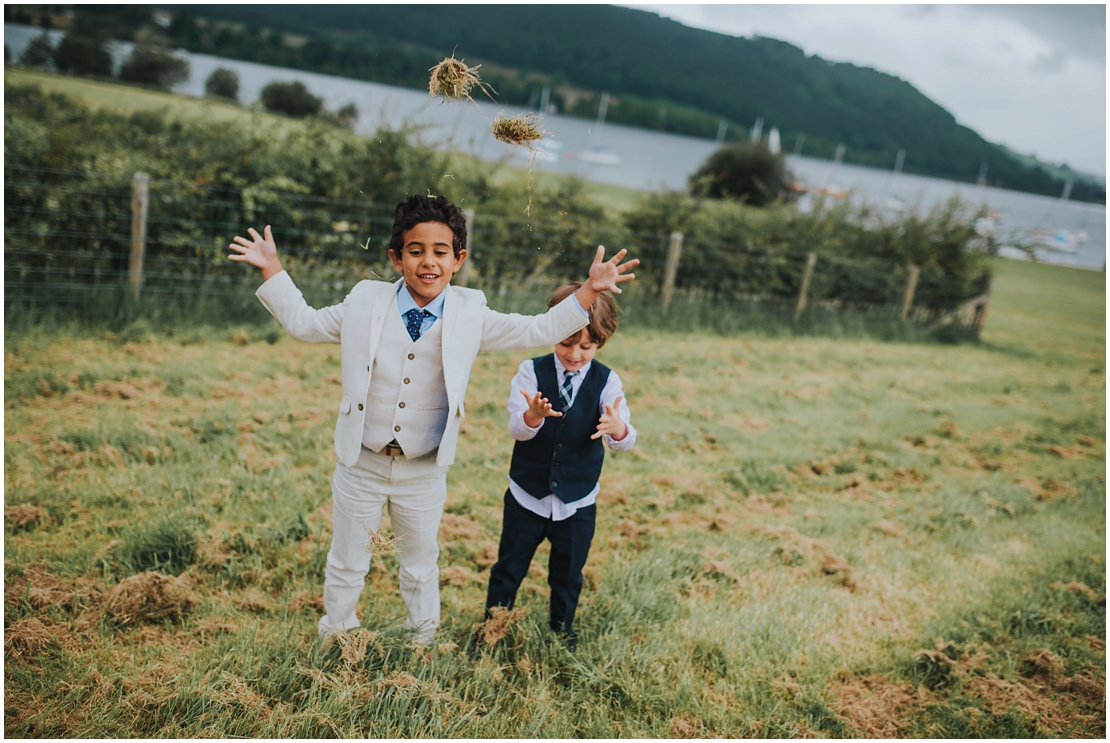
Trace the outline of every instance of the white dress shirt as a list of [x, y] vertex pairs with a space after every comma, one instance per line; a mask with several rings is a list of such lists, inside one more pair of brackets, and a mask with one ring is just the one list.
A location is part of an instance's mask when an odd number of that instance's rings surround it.
[[[533, 396], [538, 389], [533, 363], [530, 359], [522, 362], [512, 380], [508, 405], [510, 434], [518, 441], [528, 441], [535, 437], [548, 419], [544, 419], [540, 426], [532, 429], [524, 420], [524, 415], [529, 406], [521, 390]], [[565, 503], [552, 493], [539, 496], [527, 492], [509, 477], [509, 490], [521, 506], [538, 515], [557, 521], [566, 520], [579, 509], [595, 503], [599, 490], [597, 483], [588, 495], [571, 503]], [[605, 414], [605, 405], [612, 405], [618, 396], [622, 398], [616, 411], [628, 429], [624, 439], [616, 440], [606, 433], [602, 438], [612, 451], [627, 451], [635, 444], [637, 434], [630, 422], [630, 412], [625, 400], [621, 381], [618, 373], [611, 371], [599, 399], [599, 414]], [[591, 366], [593, 361], [583, 366], [571, 380], [572, 389], [571, 408], [574, 403], [583, 381]], [[566, 376], [566, 371], [556, 355], [554, 360], [557, 373], [557, 384], [561, 388]]]

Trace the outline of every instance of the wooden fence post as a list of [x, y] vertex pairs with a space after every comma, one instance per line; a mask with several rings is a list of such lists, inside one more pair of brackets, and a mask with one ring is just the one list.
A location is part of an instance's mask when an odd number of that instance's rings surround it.
[[683, 244], [683, 233], [674, 230], [670, 236], [662, 289], [662, 302], [664, 310], [668, 310], [673, 294], [674, 284]]
[[468, 255], [466, 260], [457, 274], [455, 278], [455, 284], [464, 287], [468, 286], [471, 270], [471, 263], [473, 259], [474, 252], [473, 245], [473, 229], [475, 214], [474, 209], [464, 209], [463, 214], [465, 219], [467, 235], [467, 243], [466, 247]]
[[809, 252], [801, 286], [798, 297], [795, 314], [795, 321], [800, 317], [806, 305], [808, 291], [817, 257], [816, 252]]
[[139, 298], [143, 277], [143, 267], [147, 229], [147, 223], [149, 207], [149, 175], [143, 172], [135, 172], [133, 179], [133, 189], [131, 203], [132, 220], [129, 265], [128, 275], [133, 299]]
[[980, 333], [984, 327], [991, 295], [993, 280], [993, 275], [988, 276], [987, 285], [981, 301], [976, 307], [973, 323], [976, 333]]
[[909, 275], [906, 287], [901, 315], [902, 321], [907, 318], [912, 305], [919, 276], [919, 267], [912, 264], [909, 267]]

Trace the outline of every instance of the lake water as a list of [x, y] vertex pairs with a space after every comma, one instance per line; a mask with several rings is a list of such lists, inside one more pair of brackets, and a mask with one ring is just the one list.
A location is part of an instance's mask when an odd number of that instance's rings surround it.
[[[332, 110], [353, 102], [360, 110], [357, 132], [371, 135], [378, 127], [420, 126], [419, 140], [432, 147], [457, 149], [491, 161], [525, 161], [520, 149], [498, 142], [489, 133], [490, 122], [500, 111], [511, 117], [529, 111], [481, 99], [469, 104], [441, 104], [420, 91], [180, 51], [191, 63], [191, 78], [175, 89], [190, 96], [203, 96], [204, 82], [216, 67], [232, 68], [240, 75], [240, 101], [255, 101], [264, 85], [272, 81], [301, 81]], [[834, 184], [847, 191], [855, 202], [886, 203], [891, 196], [922, 212], [956, 194], [976, 207], [983, 203], [999, 214], [996, 235], [1026, 235], [1030, 229], [1086, 231], [1089, 237], [1074, 254], [1038, 249], [1038, 258], [1047, 262], [1104, 270], [1106, 262], [1106, 206], [1076, 202], [908, 174], [892, 176], [891, 172], [788, 154], [788, 165], [801, 180], [814, 187]], [[537, 160], [534, 168], [576, 175], [588, 180], [639, 189], [685, 188], [687, 179], [716, 147], [714, 141], [611, 124], [598, 127], [595, 122], [556, 114], [544, 115], [542, 125], [563, 148], [549, 161]], [[5, 41], [15, 59], [40, 29], [5, 23]], [[593, 148], [606, 148], [621, 159], [618, 165], [591, 164], [579, 158]], [[112, 50], [117, 66], [130, 52], [130, 44], [115, 43]], [[1020, 258], [1018, 251], [1004, 247], [1003, 253]], [[913, 161], [912, 143], [906, 143], [907, 158]], [[52, 31], [55, 45], [62, 34]], [[783, 144], [789, 150], [792, 140]]]

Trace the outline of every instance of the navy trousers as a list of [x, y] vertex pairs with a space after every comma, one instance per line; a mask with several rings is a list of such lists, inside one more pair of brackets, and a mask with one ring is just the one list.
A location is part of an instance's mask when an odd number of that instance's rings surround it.
[[587, 559], [596, 525], [596, 504], [581, 508], [569, 519], [558, 521], [542, 517], [522, 507], [510, 493], [506, 490], [503, 525], [497, 562], [492, 566], [485, 613], [495, 606], [512, 608], [518, 591], [538, 547], [545, 538], [551, 543], [548, 571], [548, 583], [551, 589], [550, 608], [551, 629], [574, 636], [573, 623], [583, 583], [582, 571]]

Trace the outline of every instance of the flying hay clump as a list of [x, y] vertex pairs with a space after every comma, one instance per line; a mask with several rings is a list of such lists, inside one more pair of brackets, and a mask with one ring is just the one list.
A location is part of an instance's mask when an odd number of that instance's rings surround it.
[[472, 100], [471, 91], [476, 86], [492, 99], [491, 91], [496, 92], [489, 86], [480, 80], [477, 71], [481, 65], [477, 65], [473, 68], [469, 67], [461, 60], [457, 59], [452, 55], [430, 69], [429, 93], [433, 97], [441, 97], [451, 100]]
[[491, 131], [494, 137], [500, 141], [510, 144], [527, 146], [531, 149], [530, 142], [541, 140], [545, 133], [539, 126], [539, 117], [531, 113], [513, 117], [506, 117], [500, 112], [491, 124]]

